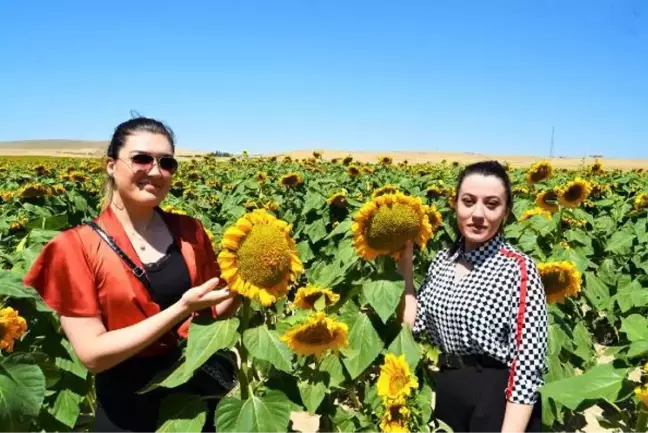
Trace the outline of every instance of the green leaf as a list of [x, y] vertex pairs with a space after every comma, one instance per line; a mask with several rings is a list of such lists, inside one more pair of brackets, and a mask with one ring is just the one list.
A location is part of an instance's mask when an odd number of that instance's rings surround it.
[[[538, 237], [536, 234], [528, 233], [524, 233], [519, 239], [516, 244], [520, 249], [524, 251], [529, 253], [534, 251], [538, 245]], [[543, 218], [545, 217], [540, 217]]]
[[431, 418], [432, 412], [432, 406], [433, 392], [430, 386], [426, 382], [416, 396], [416, 403], [421, 413], [421, 416], [423, 423], [427, 424]]
[[592, 338], [588, 331], [582, 322], [579, 322], [574, 329], [573, 333], [576, 350], [575, 348], [574, 353], [575, 354], [586, 362], [590, 361], [592, 357], [593, 351], [593, 343]]
[[642, 357], [648, 353], [648, 340], [639, 340], [632, 342], [627, 353], [627, 358], [633, 358]]
[[185, 358], [183, 357], [175, 362], [170, 368], [158, 372], [154, 377], [145, 387], [138, 391], [138, 394], [143, 394], [151, 391], [159, 387], [170, 388], [175, 388], [187, 382], [191, 378], [192, 374], [186, 367]]
[[565, 239], [570, 242], [576, 242], [591, 249], [592, 247], [592, 240], [590, 236], [583, 229], [577, 228], [579, 229], [570, 230], [565, 233]]
[[75, 198], [74, 196], [74, 204], [76, 209], [81, 212], [85, 212], [88, 210], [88, 206], [87, 202], [84, 198], [80, 196], [76, 196]]
[[620, 231], [614, 232], [608, 241], [605, 250], [607, 252], [620, 255], [627, 255], [631, 252], [633, 241], [635, 237], [634, 234], [627, 230]]
[[367, 301], [374, 309], [385, 324], [394, 313], [401, 299], [402, 294], [404, 290], [404, 281], [378, 280], [368, 281], [363, 284], [363, 293]]
[[39, 367], [32, 363], [24, 363], [24, 357], [15, 357], [11, 355], [0, 358], [0, 431], [29, 431], [30, 421], [39, 414], [45, 395], [45, 378]]
[[567, 335], [559, 325], [555, 324], [551, 324], [549, 327], [549, 337], [548, 335], [549, 351], [548, 349], [549, 356], [555, 356], [559, 355], [564, 346], [569, 342], [569, 349], [571, 346], [571, 342]]
[[605, 310], [610, 304], [610, 295], [608, 286], [596, 276], [589, 272], [588, 271], [585, 275], [586, 286], [584, 292], [587, 297], [592, 303], [596, 307], [601, 310]]
[[411, 370], [414, 372], [421, 358], [421, 352], [416, 342], [413, 337], [409, 326], [401, 323], [401, 330], [397, 336], [388, 347], [388, 351], [398, 356], [404, 354]]
[[337, 235], [344, 234], [346, 235], [351, 233], [352, 220], [350, 219], [345, 219], [345, 220], [341, 222], [327, 235], [325, 239], [330, 239]]
[[321, 194], [317, 192], [309, 191], [306, 195], [304, 206], [302, 213], [302, 215], [307, 215], [310, 211], [323, 209], [327, 203], [325, 198]]
[[88, 371], [78, 358], [75, 353], [71, 345], [67, 339], [59, 339], [54, 346], [47, 345], [47, 353], [53, 355], [55, 358], [55, 363], [57, 367], [74, 375], [81, 379], [85, 380], [88, 374]]
[[648, 340], [648, 318], [642, 316], [638, 314], [633, 314], [629, 316], [621, 319], [622, 323], [621, 326], [620, 331], [626, 334], [628, 339], [631, 341], [635, 341]]
[[594, 225], [595, 230], [599, 231], [606, 235], [612, 233], [616, 228], [616, 224], [615, 220], [608, 216], [604, 216], [597, 218], [594, 222], [593, 227]]
[[310, 244], [308, 241], [302, 241], [297, 244], [297, 249], [299, 257], [304, 263], [308, 262], [313, 259], [315, 258], [315, 256], [312, 251]]
[[[635, 307], [641, 308], [648, 306], [648, 290], [642, 287], [640, 283], [636, 280], [630, 280], [629, 275], [628, 278], [619, 278], [617, 293], [614, 298], [622, 311], [624, 313]], [[626, 277], [625, 275], [621, 277]]]
[[384, 346], [383, 342], [375, 330], [368, 316], [364, 313], [360, 313], [354, 323], [349, 335], [349, 341], [351, 349], [357, 352], [352, 357], [344, 358], [343, 362], [352, 379], [356, 378], [372, 363], [382, 350]]
[[596, 274], [605, 284], [612, 286], [616, 286], [617, 281], [618, 277], [618, 267], [615, 265], [613, 260], [609, 258], [605, 258], [599, 267]]
[[327, 234], [326, 227], [325, 223], [323, 219], [318, 219], [309, 225], [304, 229], [304, 233], [308, 236], [312, 243], [314, 244], [321, 240], [325, 238]]
[[201, 432], [205, 424], [207, 415], [207, 404], [199, 395], [184, 393], [173, 393], [162, 400], [159, 413], [158, 427], [157, 432]]
[[42, 298], [36, 290], [31, 287], [24, 285], [20, 276], [10, 271], [0, 271], [0, 296], [5, 296], [18, 299], [26, 299], [32, 302], [38, 311], [49, 313], [54, 312], [43, 302]]
[[328, 385], [332, 387], [336, 387], [340, 385], [345, 379], [343, 367], [338, 356], [333, 354], [329, 354], [321, 361], [319, 371], [328, 373], [330, 379]]
[[327, 389], [325, 384], [319, 381], [315, 382], [311, 382], [299, 381], [298, 387], [302, 401], [310, 414], [315, 414], [326, 394]]
[[339, 262], [335, 262], [327, 264], [323, 261], [321, 261], [312, 268], [306, 271], [308, 279], [311, 283], [325, 287], [331, 288], [343, 281], [345, 274], [344, 269], [342, 269]]
[[272, 390], [262, 397], [252, 396], [245, 401], [235, 398], [224, 398], [218, 405], [216, 411], [216, 431], [221, 432], [286, 432], [289, 424], [292, 405], [291, 401], [281, 391]]
[[59, 421], [71, 429], [75, 426], [81, 410], [80, 405], [84, 398], [84, 396], [78, 394], [69, 389], [61, 389], [58, 393], [53, 407], [49, 408], [49, 412]]
[[[615, 369], [612, 364], [600, 364], [580, 375], [558, 380], [545, 384], [542, 390], [543, 395], [551, 398], [572, 410], [576, 410], [582, 403], [588, 400], [597, 401], [604, 399], [613, 402], [617, 401], [620, 396], [624, 381], [628, 373], [628, 369]], [[578, 393], [573, 391], [578, 389]]]
[[185, 369], [187, 369], [187, 374], [191, 374], [200, 367], [215, 353], [219, 350], [232, 347], [237, 341], [239, 336], [237, 331], [239, 324], [239, 318], [233, 318], [226, 320], [215, 320], [207, 315], [194, 317], [189, 327], [189, 332], [187, 344]]
[[243, 335], [243, 343], [250, 355], [256, 358], [270, 362], [275, 367], [285, 372], [290, 372], [293, 354], [286, 344], [281, 341], [277, 333], [268, 329], [265, 323], [264, 325], [246, 330]]
[[640, 219], [635, 223], [634, 228], [639, 243], [644, 243], [648, 242], [648, 238], [647, 223], [645, 218], [641, 219]]

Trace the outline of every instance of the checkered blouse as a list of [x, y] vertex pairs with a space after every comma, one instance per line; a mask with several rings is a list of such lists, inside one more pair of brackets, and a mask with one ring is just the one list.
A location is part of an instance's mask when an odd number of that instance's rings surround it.
[[[449, 249], [440, 251], [430, 265], [426, 277], [417, 294], [418, 307], [413, 333], [418, 336], [425, 331], [431, 343], [447, 353], [464, 355], [473, 354], [484, 354], [499, 360], [509, 366], [510, 373], [506, 396], [509, 401], [524, 404], [534, 404], [538, 398], [538, 388], [544, 383], [543, 377], [547, 370], [546, 362], [547, 342], [547, 314], [545, 292], [537, 269], [531, 258], [515, 249], [503, 239], [500, 234], [468, 253], [459, 248], [452, 255]], [[472, 269], [458, 283], [454, 283], [456, 261], [462, 257], [472, 265]]]

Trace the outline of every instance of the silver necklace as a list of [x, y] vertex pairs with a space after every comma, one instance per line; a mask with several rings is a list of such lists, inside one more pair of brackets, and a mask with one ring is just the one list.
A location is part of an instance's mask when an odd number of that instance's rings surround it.
[[[131, 233], [135, 238], [138, 238], [139, 246], [140, 251], [145, 251], [147, 247], [146, 241], [143, 236], [138, 233], [133, 226]], [[155, 217], [155, 213], [147, 225], [144, 231], [145, 236], [148, 233], [149, 229], [153, 224]]]

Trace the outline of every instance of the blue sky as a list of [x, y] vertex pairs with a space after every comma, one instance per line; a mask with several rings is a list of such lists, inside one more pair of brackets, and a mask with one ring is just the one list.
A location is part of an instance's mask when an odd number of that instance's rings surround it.
[[592, 154], [631, 158], [648, 158], [648, 2], [642, 0], [510, 1], [257, 0], [97, 2], [64, 1], [0, 2], [0, 140], [59, 138], [108, 140], [115, 125], [129, 117], [130, 109], [168, 122], [177, 134], [179, 146], [196, 149], [261, 152], [309, 148], [357, 150], [459, 151], [548, 156], [552, 125], [555, 129], [555, 155], [583, 157]]

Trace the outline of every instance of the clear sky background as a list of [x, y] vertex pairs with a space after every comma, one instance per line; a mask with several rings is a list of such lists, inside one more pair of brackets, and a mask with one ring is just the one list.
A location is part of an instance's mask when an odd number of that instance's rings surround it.
[[522, 0], [500, 1], [317, 0], [109, 1], [0, 1], [0, 140], [59, 138], [108, 140], [115, 125], [129, 117], [131, 110], [167, 121], [177, 134], [179, 146], [192, 149], [263, 152], [310, 148], [383, 151], [390, 150], [457, 151], [548, 156], [552, 125], [555, 129], [555, 155], [578, 156], [601, 154], [609, 157], [648, 158], [648, 0]]

